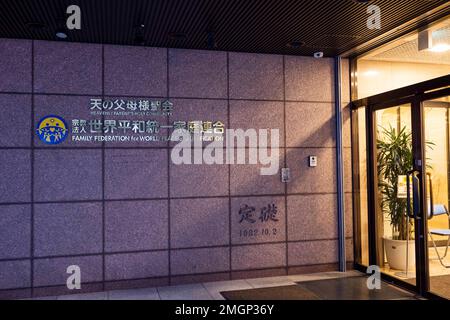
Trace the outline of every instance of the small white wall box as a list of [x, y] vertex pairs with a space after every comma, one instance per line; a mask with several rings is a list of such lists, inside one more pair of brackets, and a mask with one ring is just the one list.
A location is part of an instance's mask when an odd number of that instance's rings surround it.
[[285, 183], [289, 182], [290, 178], [290, 169], [288, 168], [281, 168], [281, 180], [284, 184]]
[[317, 156], [313, 155], [312, 155], [310, 156], [309, 157], [309, 167], [316, 167], [317, 165]]

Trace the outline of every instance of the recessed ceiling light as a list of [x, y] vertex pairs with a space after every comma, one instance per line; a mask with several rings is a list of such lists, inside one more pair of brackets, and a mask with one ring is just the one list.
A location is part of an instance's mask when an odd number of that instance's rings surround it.
[[448, 44], [442, 43], [440, 44], [434, 45], [428, 50], [430, 51], [440, 53], [445, 52], [450, 50], [450, 45]]
[[58, 29], [55, 34], [57, 38], [62, 39], [66, 39], [68, 36], [66, 32], [62, 29]]
[[363, 71], [363, 75], [370, 77], [373, 77], [378, 75], [379, 73], [379, 71], [375, 70], [368, 70], [364, 72]]
[[289, 48], [297, 48], [301, 47], [305, 45], [305, 43], [301, 41], [292, 41], [288, 43], [285, 45]]

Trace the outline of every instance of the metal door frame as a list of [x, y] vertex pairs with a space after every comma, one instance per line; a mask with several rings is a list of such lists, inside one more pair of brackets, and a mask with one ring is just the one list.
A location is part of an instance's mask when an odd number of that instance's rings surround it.
[[[430, 292], [429, 283], [428, 256], [427, 219], [422, 213], [427, 212], [426, 193], [427, 195], [426, 176], [425, 151], [423, 142], [424, 134], [424, 112], [423, 101], [450, 95], [450, 75], [434, 79], [355, 101], [350, 104], [353, 111], [365, 107], [366, 137], [367, 183], [369, 246], [369, 265], [377, 265], [376, 207], [377, 201], [376, 196], [377, 184], [375, 156], [376, 152], [376, 131], [374, 112], [379, 110], [399, 105], [410, 104], [411, 110], [411, 122], [412, 130], [414, 169], [419, 171], [421, 204], [420, 215], [415, 219], [416, 285], [412, 285], [392, 276], [382, 274], [382, 278], [387, 281], [419, 294], [428, 298], [441, 299], [443, 298]], [[367, 267], [356, 262], [354, 264], [355, 269], [365, 272]], [[352, 125], [352, 146], [357, 131]], [[355, 240], [355, 252], [358, 245]], [[354, 229], [359, 230], [357, 225]]]

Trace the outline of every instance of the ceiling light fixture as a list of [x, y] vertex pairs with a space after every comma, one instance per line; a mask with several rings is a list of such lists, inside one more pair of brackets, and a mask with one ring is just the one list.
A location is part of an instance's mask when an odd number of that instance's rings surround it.
[[305, 45], [305, 43], [301, 41], [292, 41], [288, 43], [285, 45], [289, 48], [299, 48]]
[[445, 43], [440, 43], [442, 44], [437, 44], [432, 46], [429, 50], [429, 51], [439, 53], [445, 52], [450, 50], [450, 45]]
[[379, 71], [375, 70], [368, 70], [364, 72], [363, 71], [363, 75], [369, 77], [373, 77], [379, 75]]
[[67, 39], [68, 36], [66, 32], [64, 32], [66, 31], [62, 29], [58, 29], [55, 34], [57, 38], [62, 39]]
[[57, 18], [59, 19], [56, 19], [56, 28], [55, 35], [58, 39], [63, 40], [67, 39], [68, 37], [67, 29], [66, 28], [65, 19], [61, 18]]

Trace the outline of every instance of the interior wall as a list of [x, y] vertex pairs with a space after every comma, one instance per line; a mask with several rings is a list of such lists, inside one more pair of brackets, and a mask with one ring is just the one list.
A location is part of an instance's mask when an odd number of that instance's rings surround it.
[[[449, 104], [444, 102], [424, 101], [425, 111], [424, 121], [425, 131], [425, 140], [428, 144], [425, 150], [425, 155], [429, 167], [427, 171], [432, 175], [433, 198], [434, 204], [442, 204], [449, 208], [449, 195], [448, 191], [449, 163], [448, 149], [449, 145], [448, 128], [448, 110]], [[428, 228], [443, 229], [448, 229], [449, 225], [447, 215], [442, 215], [434, 217], [428, 221]], [[437, 239], [446, 239], [446, 237], [442, 237], [436, 236]]]
[[[74, 293], [66, 288], [67, 266], [77, 265], [81, 267], [82, 292], [145, 286], [152, 286], [331, 270], [337, 270], [338, 252], [337, 228], [334, 93], [332, 59], [242, 53], [3, 39], [0, 43], [0, 149], [0, 290], [2, 298]], [[35, 134], [36, 123], [45, 115], [56, 114], [66, 119], [89, 117], [90, 98], [169, 99], [173, 104], [173, 115], [163, 121], [221, 119], [227, 128], [274, 128], [280, 130], [280, 165], [291, 168], [292, 180], [286, 184], [280, 182], [280, 175], [264, 176], [259, 175], [260, 165], [174, 165], [169, 159], [172, 146], [165, 142], [132, 144], [104, 143], [87, 144], [68, 140], [53, 146], [43, 144]], [[350, 116], [348, 86], [348, 61], [344, 61], [344, 120], [346, 227], [348, 262], [353, 260], [351, 200]], [[251, 224], [239, 221], [239, 208], [245, 204], [259, 208], [268, 204], [277, 205], [277, 221]], [[277, 231], [269, 235], [245, 236], [251, 228], [267, 228]], [[318, 167], [308, 168], [308, 155], [318, 155]]]
[[436, 60], [436, 64], [424, 63], [387, 62], [381, 61], [367, 60], [363, 58], [357, 60], [358, 76], [358, 99], [367, 97], [385, 92], [410, 85], [450, 74], [450, 65], [446, 64], [441, 64]]

